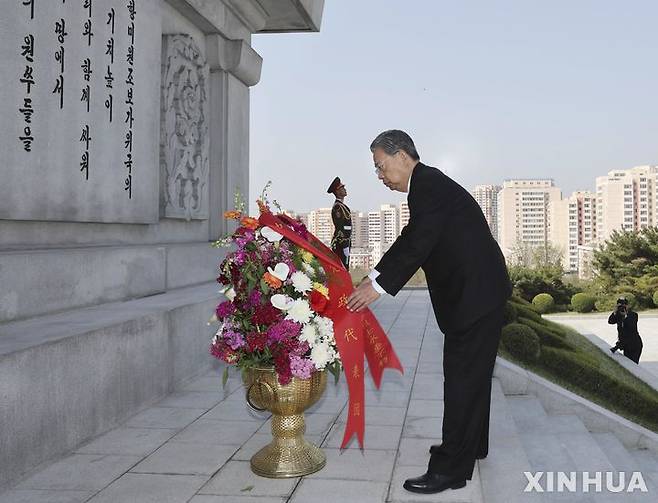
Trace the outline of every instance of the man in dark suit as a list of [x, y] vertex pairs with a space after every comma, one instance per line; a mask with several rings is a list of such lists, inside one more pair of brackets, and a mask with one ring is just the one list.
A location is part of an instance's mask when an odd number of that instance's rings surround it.
[[408, 193], [410, 219], [400, 235], [366, 279], [359, 285], [348, 301], [349, 310], [359, 311], [385, 293], [395, 296], [420, 266], [424, 270], [436, 319], [444, 335], [444, 413], [442, 429], [442, 444], [433, 446], [427, 472], [422, 476], [404, 481], [405, 490], [421, 493], [436, 493], [446, 489], [463, 487], [472, 476], [475, 460], [486, 457], [488, 450], [489, 417], [492, 374], [503, 323], [503, 309], [512, 289], [503, 255], [492, 235], [481, 209], [470, 193], [439, 170], [422, 164], [412, 139], [403, 131], [391, 130], [380, 134], [371, 145], [377, 176], [389, 189]]
[[336, 198], [332, 207], [331, 215], [334, 228], [334, 233], [331, 242], [331, 249], [339, 257], [345, 268], [349, 269], [349, 256], [352, 230], [351, 211], [349, 207], [345, 204], [344, 200], [347, 195], [347, 190], [345, 186], [341, 181], [339, 177], [335, 177], [326, 192], [333, 194]]
[[643, 344], [637, 328], [638, 318], [638, 314], [631, 309], [625, 297], [620, 297], [617, 301], [616, 309], [609, 317], [608, 324], [617, 324], [618, 339], [617, 344], [610, 351], [614, 353], [616, 350], [621, 349], [626, 357], [638, 364], [643, 347]]

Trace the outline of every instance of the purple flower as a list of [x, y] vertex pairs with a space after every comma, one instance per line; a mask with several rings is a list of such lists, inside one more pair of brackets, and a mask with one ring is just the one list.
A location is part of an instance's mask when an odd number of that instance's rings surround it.
[[236, 350], [246, 345], [246, 342], [244, 336], [238, 332], [233, 330], [229, 329], [224, 331], [223, 336], [226, 343], [231, 349]]
[[233, 315], [236, 309], [235, 305], [230, 301], [226, 301], [219, 304], [216, 309], [216, 315], [219, 320], [221, 320], [230, 316]]
[[248, 301], [249, 307], [253, 308], [261, 304], [261, 293], [258, 289], [257, 291], [255, 288], [249, 296]]
[[247, 255], [245, 251], [241, 249], [237, 250], [234, 255], [235, 261], [238, 265], [243, 265], [247, 259]]
[[249, 229], [245, 229], [239, 235], [234, 235], [234, 239], [239, 248], [244, 248], [245, 245], [255, 239], [255, 235], [254, 231]]
[[280, 342], [286, 339], [290, 339], [298, 336], [301, 330], [301, 325], [291, 320], [282, 320], [269, 328], [267, 332], [268, 339], [268, 343], [273, 343]]
[[298, 357], [300, 356], [292, 355], [290, 357], [290, 368], [292, 375], [299, 378], [306, 379], [310, 378], [313, 371], [316, 370], [313, 362], [309, 359]]

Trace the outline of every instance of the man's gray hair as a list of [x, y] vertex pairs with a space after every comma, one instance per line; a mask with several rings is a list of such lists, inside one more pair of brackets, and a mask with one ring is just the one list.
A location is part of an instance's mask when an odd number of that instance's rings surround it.
[[418, 161], [420, 158], [413, 141], [409, 135], [403, 131], [399, 130], [388, 130], [379, 134], [373, 141], [370, 146], [371, 152], [374, 152], [375, 148], [381, 148], [387, 155], [393, 155], [399, 151], [404, 151], [414, 160]]

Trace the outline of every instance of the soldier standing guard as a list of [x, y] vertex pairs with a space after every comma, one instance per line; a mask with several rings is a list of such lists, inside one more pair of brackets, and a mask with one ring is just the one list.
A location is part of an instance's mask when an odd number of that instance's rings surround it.
[[335, 230], [331, 242], [331, 249], [336, 254], [347, 269], [349, 269], [349, 258], [352, 227], [350, 208], [344, 202], [347, 192], [345, 185], [341, 183], [340, 178], [336, 177], [329, 186], [327, 193], [333, 193], [336, 199], [333, 205], [331, 214]]

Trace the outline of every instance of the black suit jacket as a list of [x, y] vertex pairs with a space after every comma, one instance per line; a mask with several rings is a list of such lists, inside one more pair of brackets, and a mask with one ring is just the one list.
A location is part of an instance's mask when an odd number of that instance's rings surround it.
[[617, 314], [616, 310], [609, 316], [608, 323], [611, 324], [617, 324], [618, 338], [622, 349], [641, 345], [642, 343], [640, 335], [637, 328], [638, 320], [638, 315], [636, 312], [629, 310], [625, 318]]
[[511, 295], [512, 287], [503, 255], [478, 204], [468, 191], [437, 169], [418, 163], [413, 170], [408, 197], [410, 219], [397, 239], [375, 267], [379, 274], [376, 281], [388, 294], [395, 295], [421, 266], [424, 270], [435, 313], [442, 332], [463, 330], [485, 315], [502, 306]]

